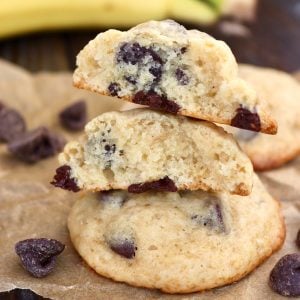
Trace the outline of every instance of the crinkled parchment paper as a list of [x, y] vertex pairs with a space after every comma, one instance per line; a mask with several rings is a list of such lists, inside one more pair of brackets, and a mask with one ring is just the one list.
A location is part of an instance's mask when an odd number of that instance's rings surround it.
[[[261, 174], [262, 179], [273, 196], [281, 200], [287, 226], [287, 238], [282, 250], [275, 254], [251, 274], [236, 284], [204, 293], [185, 295], [171, 295], [163, 294], [158, 291], [132, 287], [121, 283], [117, 283], [99, 276], [84, 263], [76, 253], [70, 242], [66, 225], [67, 216], [72, 205], [80, 194], [76, 194], [52, 187], [49, 183], [57, 166], [57, 161], [55, 157], [40, 162], [34, 165], [28, 165], [16, 160], [7, 153], [5, 145], [1, 144], [0, 151], [0, 292], [19, 288], [30, 289], [43, 296], [53, 299], [75, 300], [80, 299], [206, 299], [212, 300], [217, 299], [284, 299], [271, 291], [267, 284], [269, 272], [278, 259], [285, 254], [298, 251], [294, 242], [297, 231], [300, 227], [300, 158], [282, 168], [274, 171]], [[108, 110], [115, 110], [120, 108], [122, 104], [116, 100], [105, 98], [72, 88], [70, 73], [44, 73], [32, 75], [21, 69], [0, 60], [0, 100], [24, 113], [30, 129], [40, 125], [46, 125], [63, 134], [69, 140], [77, 136], [64, 131], [59, 125], [57, 116], [59, 111], [69, 103], [80, 98], [87, 99], [89, 112], [89, 118]], [[55, 238], [66, 244], [66, 249], [59, 257], [54, 272], [44, 279], [37, 279], [32, 277], [24, 271], [14, 250], [14, 245], [17, 241], [34, 237], [44, 237]]]

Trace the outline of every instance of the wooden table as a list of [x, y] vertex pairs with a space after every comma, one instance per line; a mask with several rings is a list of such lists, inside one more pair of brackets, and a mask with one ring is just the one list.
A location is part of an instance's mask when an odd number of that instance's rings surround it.
[[[201, 28], [195, 25], [185, 24], [188, 28], [198, 28], [208, 32], [215, 37], [226, 41], [232, 49], [239, 62], [247, 63], [276, 68], [290, 72], [300, 70], [300, 0], [259, 0], [256, 22], [245, 24], [245, 27], [234, 26], [247, 34], [243, 35], [229, 34], [224, 32], [224, 27], [233, 25], [227, 20], [223, 20], [218, 24], [209, 28]], [[76, 55], [82, 47], [101, 30], [95, 30], [93, 31], [81, 31], [46, 33], [41, 33], [9, 39], [0, 42], [0, 57], [6, 59], [22, 66], [31, 71], [37, 71], [46, 70], [50, 71], [73, 70], [75, 66], [75, 59]], [[0, 298], [4, 300], [13, 299], [31, 300], [44, 299], [28, 290], [16, 290], [8, 293], [1, 293]]]

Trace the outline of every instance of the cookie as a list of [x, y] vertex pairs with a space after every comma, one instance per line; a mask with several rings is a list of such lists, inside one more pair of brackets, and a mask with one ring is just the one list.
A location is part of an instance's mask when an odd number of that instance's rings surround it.
[[100, 275], [136, 286], [159, 289], [169, 293], [187, 293], [205, 290], [225, 285], [237, 281], [253, 270], [282, 245], [285, 235], [285, 229], [278, 203], [268, 193], [255, 175], [253, 192], [248, 197], [208, 193], [201, 191], [173, 193], [148, 192], [143, 194], [132, 194], [122, 191], [114, 191], [92, 194], [87, 194], [77, 201], [71, 211], [68, 222], [71, 239], [76, 249], [84, 260]]
[[269, 136], [258, 133], [226, 127], [226, 130], [234, 133], [242, 148], [250, 158], [253, 163], [255, 170], [261, 171], [276, 168], [293, 159], [300, 154], [300, 85], [293, 77], [286, 73], [272, 69], [263, 68], [246, 65], [240, 65], [240, 73], [241, 77], [249, 82], [258, 92], [261, 97], [269, 100], [269, 109], [277, 120], [279, 126], [277, 135], [273, 136]]
[[276, 133], [277, 125], [266, 109], [263, 99], [259, 99], [255, 91], [244, 81], [238, 77], [238, 70], [236, 61], [229, 47], [223, 41], [218, 41], [206, 34], [196, 30], [187, 30], [182, 26], [171, 20], [164, 21], [152, 21], [138, 25], [126, 32], [110, 30], [100, 34], [85, 47], [79, 54], [77, 58], [77, 68], [73, 77], [75, 86], [150, 107], [171, 113], [183, 115], [218, 123], [229, 124], [236, 127], [272, 134]]
[[253, 167], [248, 157], [241, 151], [233, 137], [222, 129], [211, 123], [195, 120], [181, 116], [161, 113], [146, 109], [136, 109], [124, 112], [112, 112], [104, 113], [87, 124], [84, 135], [81, 140], [70, 142], [59, 157], [62, 167], [58, 169], [54, 185], [63, 187], [64, 183], [73, 180], [80, 189], [92, 191], [97, 191], [115, 189], [127, 189], [131, 192], [139, 193], [149, 190], [155, 190], [175, 192], [179, 190], [198, 190], [227, 191], [234, 194], [247, 195], [251, 192], [252, 186]]

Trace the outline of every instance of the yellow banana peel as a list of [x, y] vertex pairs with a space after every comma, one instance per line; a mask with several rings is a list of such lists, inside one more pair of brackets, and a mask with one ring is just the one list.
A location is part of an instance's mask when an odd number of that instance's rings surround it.
[[68, 28], [91, 28], [100, 27], [104, 28], [113, 27], [128, 27], [152, 19], [158, 20], [167, 18], [171, 18], [191, 22], [196, 22], [204, 24], [212, 23], [218, 17], [218, 11], [211, 3], [221, 2], [221, 0], [158, 0], [144, 1], [138, 0], [93, 0], [0, 0], [0, 38], [27, 32], [46, 30], [54, 30]]

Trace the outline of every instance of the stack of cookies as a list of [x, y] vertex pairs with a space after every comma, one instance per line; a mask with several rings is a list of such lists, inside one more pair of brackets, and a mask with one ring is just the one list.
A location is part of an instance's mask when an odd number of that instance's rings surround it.
[[71, 238], [75, 247], [84, 260], [98, 273], [104, 276], [136, 286], [159, 289], [171, 293], [184, 293], [204, 290], [228, 284], [241, 278], [251, 271], [282, 245], [285, 231], [278, 204], [268, 193], [254, 172], [249, 158], [243, 153], [231, 134], [211, 122], [225, 124], [257, 132], [276, 134], [277, 124], [268, 113], [266, 106], [253, 89], [237, 75], [237, 65], [230, 50], [226, 44], [196, 30], [188, 30], [173, 21], [151, 21], [124, 32], [110, 30], [99, 35], [84, 48], [78, 57], [78, 67], [74, 75], [74, 82], [77, 87], [116, 97], [149, 107], [120, 112], [109, 112], [97, 117], [86, 125], [84, 136], [78, 141], [68, 143], [59, 158], [61, 165], [57, 170], [53, 184], [59, 187], [76, 192], [81, 190], [86, 191], [72, 209], [68, 223]]

